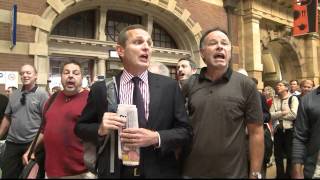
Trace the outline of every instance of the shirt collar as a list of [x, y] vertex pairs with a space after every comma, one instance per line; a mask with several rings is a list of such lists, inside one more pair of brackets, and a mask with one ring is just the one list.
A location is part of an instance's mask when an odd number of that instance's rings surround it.
[[[135, 76], [131, 74], [124, 69], [121, 77], [123, 83], [125, 84], [131, 81], [131, 79]], [[145, 71], [138, 76], [136, 77], [139, 77], [143, 82], [147, 84], [148, 82], [148, 72], [147, 70]]]
[[21, 92], [25, 92], [32, 93], [30, 92], [34, 93], [37, 89], [38, 87], [37, 83], [30, 91], [26, 91], [24, 87], [22, 87]]
[[[219, 80], [216, 81], [220, 81], [223, 80], [225, 81], [229, 81], [231, 77], [233, 71], [231, 67], [228, 67], [227, 70]], [[206, 77], [205, 74], [207, 70], [207, 67], [203, 67], [200, 72], [200, 74], [199, 79], [201, 80], [205, 80], [212, 81]]]

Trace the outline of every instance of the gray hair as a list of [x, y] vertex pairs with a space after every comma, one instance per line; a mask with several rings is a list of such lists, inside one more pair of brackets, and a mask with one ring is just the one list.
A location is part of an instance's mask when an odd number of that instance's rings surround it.
[[158, 74], [165, 76], [171, 77], [170, 76], [170, 72], [167, 66], [160, 62], [150, 62], [150, 64], [148, 70], [153, 73]]

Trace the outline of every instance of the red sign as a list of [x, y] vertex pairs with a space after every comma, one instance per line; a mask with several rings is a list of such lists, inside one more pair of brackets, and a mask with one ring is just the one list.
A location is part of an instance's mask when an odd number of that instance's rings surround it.
[[296, 36], [306, 34], [312, 32], [318, 32], [318, 9], [317, 11], [318, 4], [318, 0], [293, 0], [293, 11], [294, 21], [293, 32], [293, 36]]

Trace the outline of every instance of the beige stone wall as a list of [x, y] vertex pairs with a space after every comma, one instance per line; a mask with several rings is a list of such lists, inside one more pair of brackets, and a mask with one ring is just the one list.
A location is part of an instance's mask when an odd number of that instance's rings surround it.
[[[144, 21], [150, 31], [153, 19], [163, 25], [185, 50], [189, 50], [200, 66], [204, 66], [199, 54], [198, 45], [202, 32], [217, 26], [228, 31], [228, 15], [223, 6], [223, 0], [167, 0], [163, 1], [155, 0], [140, 0], [135, 2], [118, 0], [0, 0], [0, 70], [17, 70], [21, 64], [26, 62], [36, 64], [36, 67], [41, 68], [39, 81], [45, 84], [49, 68], [48, 56], [50, 52], [48, 44], [49, 34], [56, 24], [73, 13], [89, 8], [99, 8], [105, 13], [110, 7], [130, 12], [135, 12], [144, 17]], [[233, 68], [246, 68], [250, 75], [259, 79], [259, 88], [263, 86], [262, 78], [264, 78], [264, 67], [274, 66], [274, 74], [269, 72], [268, 81], [275, 80], [280, 77], [301, 79], [310, 78], [319, 83], [319, 71], [320, 67], [319, 58], [319, 38], [315, 36], [309, 36], [293, 38], [288, 36], [293, 20], [291, 15], [292, 11], [289, 7], [290, 3], [282, 3], [266, 0], [241, 0], [237, 7], [229, 16], [230, 27], [233, 49]], [[13, 2], [18, 4], [18, 19], [17, 44], [15, 48], [10, 49], [10, 12]], [[273, 64], [267, 64], [263, 58], [265, 51], [261, 48], [260, 39], [265, 46], [278, 38], [286, 39], [273, 44], [275, 58]], [[164, 51], [160, 49], [155, 52], [156, 60], [162, 61], [172, 65], [176, 62], [173, 59], [178, 52], [172, 51]], [[103, 31], [104, 21], [99, 21], [95, 40], [104, 40]], [[277, 53], [277, 47], [285, 50], [292, 49], [292, 54]], [[106, 56], [101, 59], [101, 55], [97, 55], [97, 64], [102, 65], [106, 60]], [[288, 60], [291, 55], [295, 55], [297, 59], [293, 61]], [[102, 73], [103, 69], [95, 67], [98, 74]]]

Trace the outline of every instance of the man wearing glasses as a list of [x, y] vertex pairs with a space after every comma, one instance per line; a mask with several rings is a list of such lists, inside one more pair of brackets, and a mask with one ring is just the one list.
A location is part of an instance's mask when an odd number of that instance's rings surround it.
[[0, 166], [2, 170], [2, 178], [18, 178], [19, 175], [23, 168], [23, 166], [21, 158], [23, 153], [25, 152], [35, 136], [41, 123], [43, 106], [48, 98], [48, 93], [44, 90], [39, 88], [36, 84], [37, 76], [37, 72], [34, 66], [27, 64], [21, 67], [20, 71], [21, 81], [23, 85], [21, 90], [17, 90], [10, 96], [8, 104], [0, 128], [0, 139], [8, 130], [8, 134], [6, 140], [6, 149], [4, 153], [3, 162]]

